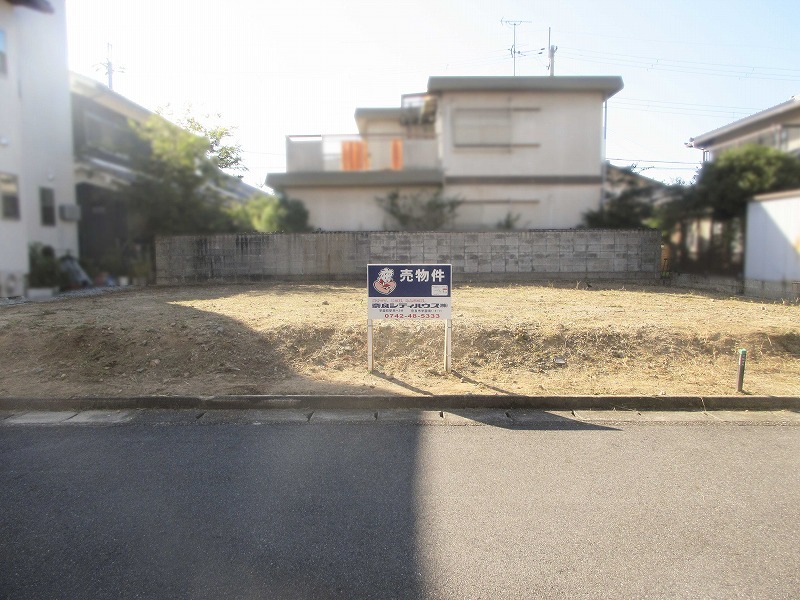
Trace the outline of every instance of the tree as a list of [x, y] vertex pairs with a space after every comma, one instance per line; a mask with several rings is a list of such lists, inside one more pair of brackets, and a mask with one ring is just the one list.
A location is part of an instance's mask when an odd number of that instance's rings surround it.
[[757, 145], [746, 145], [723, 152], [715, 161], [704, 164], [698, 174], [694, 185], [685, 187], [675, 200], [663, 207], [659, 212], [658, 217], [663, 227], [672, 229], [677, 226], [681, 229], [681, 247], [677, 248], [679, 258], [684, 260], [689, 255], [685, 245], [687, 228], [691, 222], [704, 219], [711, 221], [710, 238], [704, 240], [697, 259], [704, 269], [722, 272], [737, 272], [741, 267], [746, 226], [747, 204], [755, 195], [800, 187], [800, 159], [776, 149]]
[[184, 115], [176, 117], [168, 107], [157, 111], [163, 116], [167, 117], [185, 130], [205, 138], [208, 142], [208, 147], [206, 151], [206, 157], [211, 160], [221, 169], [233, 173], [248, 171], [247, 167], [243, 164], [241, 144], [226, 141], [232, 137], [236, 128], [220, 123], [221, 114], [212, 115], [206, 114], [199, 118], [194, 115], [191, 105], [185, 108]]
[[423, 192], [401, 194], [397, 189], [382, 197], [375, 198], [377, 202], [402, 230], [419, 231], [439, 230], [454, 221], [458, 206], [463, 203], [460, 199], [443, 197], [442, 191], [438, 189], [435, 193]]
[[195, 234], [227, 232], [234, 230], [234, 220], [214, 186], [221, 174], [215, 161], [208, 157], [208, 140], [175, 126], [159, 115], [153, 115], [141, 124], [131, 124], [136, 133], [146, 144], [148, 150], [133, 157], [133, 166], [138, 176], [121, 192], [128, 203], [129, 227], [132, 237], [152, 263], [155, 235]]
[[300, 200], [291, 199], [282, 195], [278, 196], [255, 196], [233, 210], [234, 219], [238, 229], [251, 230], [262, 232], [274, 232], [297, 233], [309, 231], [308, 220], [308, 211]]
[[220, 169], [236, 172], [243, 172], [249, 170], [244, 166], [241, 155], [242, 149], [240, 144], [223, 143], [226, 138], [232, 137], [234, 128], [223, 125], [204, 125], [193, 116], [189, 114], [178, 122], [181, 127], [205, 138], [209, 141], [209, 148], [207, 152], [207, 157], [213, 160]]
[[600, 209], [584, 213], [583, 222], [586, 227], [597, 228], [627, 229], [644, 227], [653, 214], [653, 208], [648, 199], [650, 194], [650, 188], [641, 187], [639, 188], [629, 188], [614, 197], [607, 194], [606, 203]]
[[723, 153], [713, 162], [705, 163], [700, 171], [690, 199], [690, 205], [697, 209], [710, 208], [714, 219], [723, 221], [735, 218], [745, 218], [748, 201], [755, 195], [800, 187], [800, 159], [777, 149], [752, 144], [729, 150]]

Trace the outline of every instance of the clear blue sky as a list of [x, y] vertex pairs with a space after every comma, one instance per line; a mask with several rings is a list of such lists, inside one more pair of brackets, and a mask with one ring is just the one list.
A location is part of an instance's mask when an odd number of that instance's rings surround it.
[[284, 141], [287, 134], [354, 133], [353, 111], [358, 107], [399, 105], [400, 94], [424, 91], [429, 75], [512, 75], [512, 29], [500, 19], [530, 21], [517, 26], [517, 49], [528, 53], [516, 60], [517, 75], [546, 75], [547, 57], [535, 53], [547, 45], [548, 27], [552, 27], [556, 75], [622, 75], [626, 88], [609, 102], [607, 156], [619, 165], [635, 163], [644, 174], [665, 181], [692, 178], [701, 154], [682, 145], [692, 137], [800, 95], [800, 2], [773, 0], [666, 0], [656, 3], [584, 0], [567, 1], [385, 0], [137, 0], [67, 0], [70, 69], [105, 82], [102, 67], [108, 42], [112, 44], [114, 62], [125, 70], [115, 75], [114, 90], [151, 109], [170, 105], [178, 112], [191, 103], [195, 113], [221, 113], [223, 123], [236, 126], [248, 171], [244, 181], [261, 185], [267, 173], [285, 170]]

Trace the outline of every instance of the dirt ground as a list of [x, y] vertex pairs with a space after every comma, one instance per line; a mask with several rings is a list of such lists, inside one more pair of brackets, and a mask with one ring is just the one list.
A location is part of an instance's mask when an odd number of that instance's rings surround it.
[[[800, 305], [757, 301], [660, 286], [584, 285], [457, 285], [453, 291], [452, 373], [443, 372], [443, 324], [375, 323], [376, 372], [366, 371], [366, 289], [358, 285], [275, 283], [244, 286], [128, 289], [100, 295], [0, 306], [0, 397], [22, 397], [263, 394], [375, 394], [682, 395], [720, 395], [736, 393], [738, 348], [748, 349], [745, 392], [757, 395], [800, 395]], [[553, 360], [564, 358], [563, 367]]]

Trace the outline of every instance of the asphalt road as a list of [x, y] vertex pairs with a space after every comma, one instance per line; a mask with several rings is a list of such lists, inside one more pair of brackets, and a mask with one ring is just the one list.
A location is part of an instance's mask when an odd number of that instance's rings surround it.
[[229, 417], [188, 412], [144, 411], [126, 419], [66, 417], [49, 421], [58, 425], [30, 425], [32, 417], [0, 416], [0, 598], [411, 598], [796, 598], [800, 585], [800, 427], [738, 417], [635, 420], [597, 416], [591, 420], [562, 415], [519, 417], [510, 425], [497, 414], [482, 426], [464, 426], [466, 417], [453, 414], [450, 426], [424, 426], [438, 415], [370, 419], [356, 413], [318, 418], [276, 419], [244, 413]]

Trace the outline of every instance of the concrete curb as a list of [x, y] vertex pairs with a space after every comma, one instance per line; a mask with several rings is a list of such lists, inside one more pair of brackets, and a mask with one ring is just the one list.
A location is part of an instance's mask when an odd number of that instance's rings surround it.
[[179, 396], [36, 398], [0, 398], [0, 410], [11, 411], [117, 410], [128, 409], [199, 409], [204, 410], [227, 409], [412, 409], [424, 410], [477, 409], [584, 410], [708, 411], [719, 410], [800, 410], [800, 397], [744, 396], [661, 396], [655, 397], [633, 396], [532, 396], [510, 395], [443, 395], [439, 396], [331, 395], [322, 396], [302, 395], [240, 395], [236, 396]]

